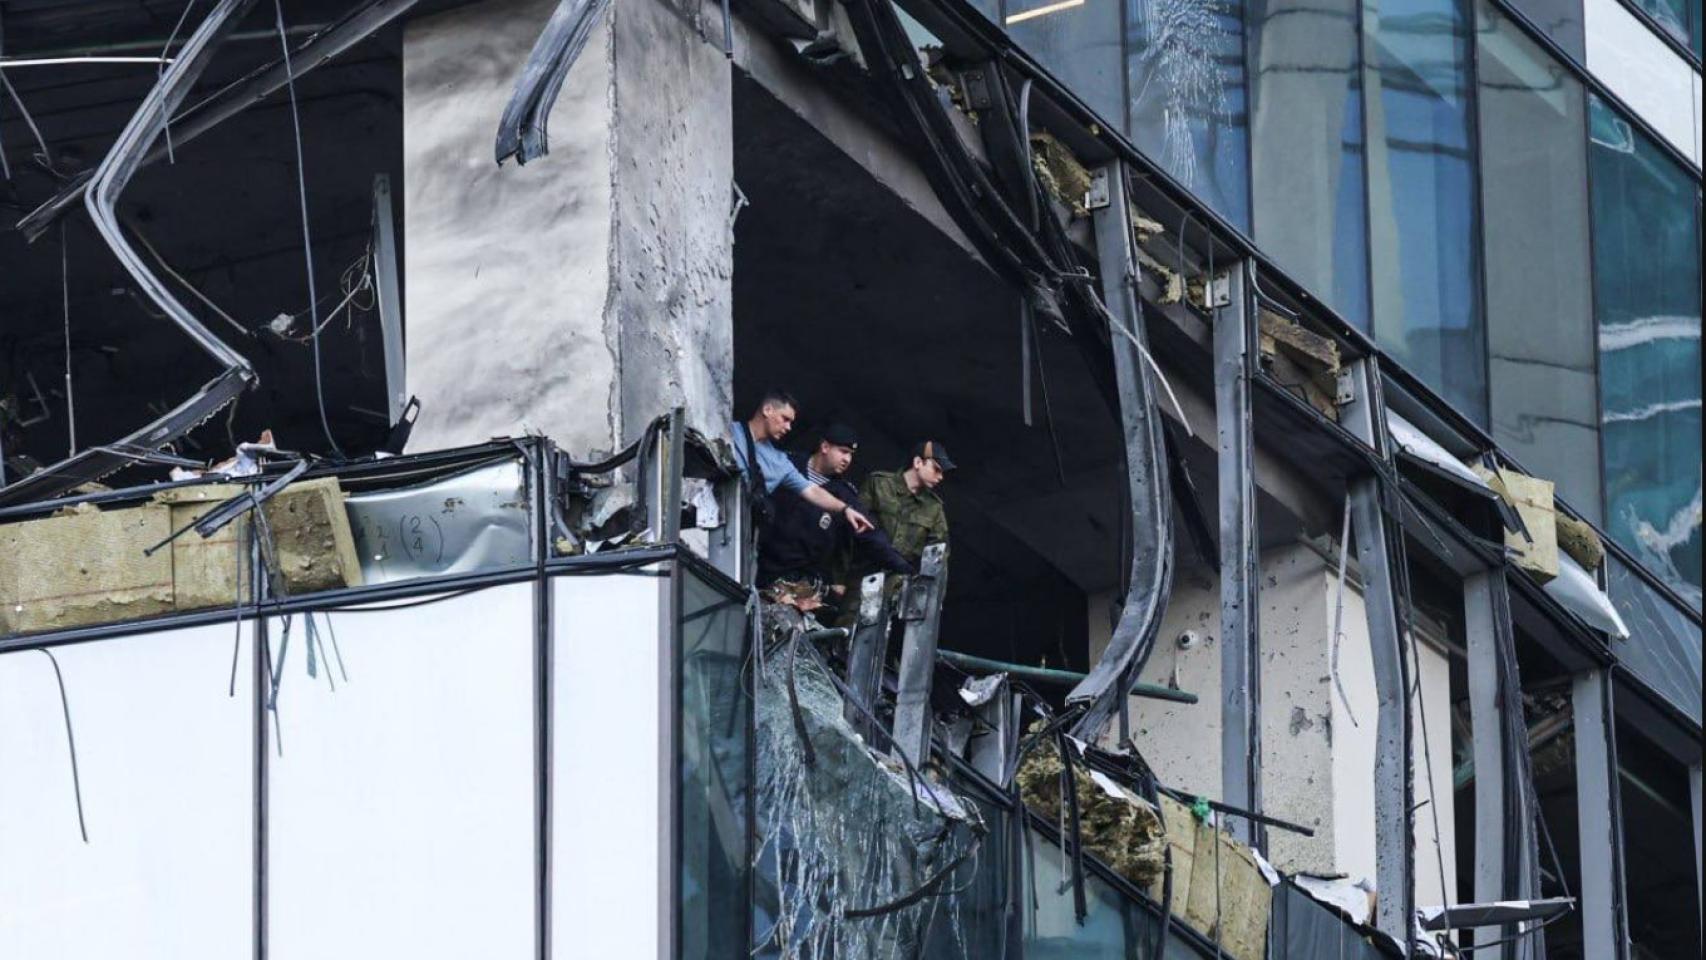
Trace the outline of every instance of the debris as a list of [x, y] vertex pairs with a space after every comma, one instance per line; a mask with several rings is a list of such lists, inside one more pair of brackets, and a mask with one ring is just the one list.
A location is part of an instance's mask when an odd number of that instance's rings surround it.
[[363, 576], [339, 483], [336, 477], [325, 477], [296, 483], [278, 494], [262, 508], [273, 536], [276, 560], [286, 588], [292, 595], [363, 585]]
[[1324, 416], [1337, 422], [1336, 379], [1341, 363], [1337, 342], [1306, 329], [1300, 324], [1273, 311], [1261, 308], [1258, 312], [1260, 351], [1262, 362], [1270, 376], [1286, 388], [1301, 394], [1303, 399]]
[[1366, 879], [1352, 880], [1344, 875], [1330, 876], [1300, 873], [1291, 877], [1293, 884], [1317, 901], [1335, 909], [1357, 926], [1365, 926], [1373, 922], [1376, 899], [1373, 884]]
[[1032, 162], [1039, 182], [1047, 192], [1068, 208], [1074, 216], [1088, 216], [1086, 198], [1091, 186], [1092, 179], [1089, 171], [1065, 145], [1048, 132], [1033, 130], [1029, 136], [1032, 149]]
[[174, 608], [173, 560], [165, 551], [147, 557], [143, 551], [171, 533], [169, 510], [155, 505], [105, 511], [84, 503], [44, 518], [0, 526], [0, 633], [23, 633], [74, 628], [162, 614]]
[[[1099, 779], [1083, 766], [1075, 763], [1073, 770], [1079, 802], [1080, 827], [1085, 850], [1097, 856], [1116, 872], [1140, 887], [1150, 887], [1164, 872], [1164, 846], [1161, 823], [1156, 807], [1103, 777]], [[1064, 766], [1054, 741], [1046, 740], [1029, 752], [1021, 763], [1015, 779], [1026, 805], [1051, 821], [1060, 821], [1063, 800], [1061, 788]]]
[[1187, 923], [1217, 942], [1224, 956], [1237, 960], [1263, 960], [1268, 922], [1272, 904], [1272, 890], [1252, 850], [1220, 831], [1213, 820], [1198, 822], [1189, 891], [1183, 916]]
[[[505, 459], [411, 486], [349, 494], [344, 503], [361, 570], [361, 583], [370, 584], [528, 565], [533, 561], [531, 499], [521, 460]], [[571, 530], [559, 538], [573, 550], [578, 542]]]
[[1554, 484], [1550, 481], [1527, 476], [1505, 467], [1494, 470], [1478, 465], [1472, 468], [1505, 502], [1516, 509], [1527, 531], [1526, 535], [1507, 529], [1505, 541], [1517, 566], [1530, 574], [1538, 582], [1544, 584], [1559, 576], [1559, 559], [1556, 512], [1554, 501]]
[[1598, 534], [1590, 524], [1559, 511], [1556, 515], [1556, 535], [1559, 548], [1589, 571], [1597, 571], [1604, 561], [1605, 551], [1604, 545]]
[[1558, 575], [1543, 584], [1545, 592], [1594, 629], [1602, 631], [1617, 639], [1628, 640], [1631, 634], [1617, 609], [1592, 575], [1567, 554], [1556, 556]]

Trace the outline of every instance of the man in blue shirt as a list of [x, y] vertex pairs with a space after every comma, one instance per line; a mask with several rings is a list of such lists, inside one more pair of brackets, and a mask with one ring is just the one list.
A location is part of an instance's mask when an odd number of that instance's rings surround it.
[[855, 533], [862, 534], [872, 529], [872, 524], [864, 515], [824, 488], [808, 481], [786, 454], [774, 446], [791, 431], [796, 415], [796, 405], [790, 394], [774, 388], [762, 397], [758, 408], [748, 421], [731, 423], [731, 441], [738, 464], [752, 491], [755, 510], [764, 511], [765, 497], [778, 491], [797, 494], [813, 505], [832, 514], [842, 514]]

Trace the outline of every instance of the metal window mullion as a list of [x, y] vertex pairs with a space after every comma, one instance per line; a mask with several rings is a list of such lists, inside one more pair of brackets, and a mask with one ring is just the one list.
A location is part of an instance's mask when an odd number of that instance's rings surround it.
[[1609, 667], [1599, 667], [1573, 676], [1571, 701], [1576, 739], [1576, 792], [1581, 872], [1579, 893], [1585, 955], [1610, 960], [1629, 960], [1624, 885], [1621, 817], [1612, 686]]
[[[1506, 777], [1498, 643], [1491, 579], [1498, 574], [1493, 571], [1481, 571], [1464, 580], [1465, 629], [1468, 660], [1466, 671], [1471, 719], [1472, 754], [1474, 767], [1474, 902], [1489, 903], [1507, 899], [1506, 850], [1513, 838], [1507, 836], [1504, 818]], [[1499, 951], [1491, 960], [1508, 955], [1508, 951]]]
[[[1215, 407], [1218, 445], [1218, 485], [1220, 532], [1220, 606], [1222, 707], [1221, 720], [1221, 783], [1225, 803], [1259, 813], [1261, 767], [1259, 659], [1259, 559], [1255, 515], [1254, 436], [1251, 400], [1252, 344], [1247, 261], [1241, 261], [1228, 272], [1229, 301], [1216, 310], [1213, 334]], [[1255, 845], [1260, 831], [1252, 821], [1234, 820], [1235, 834]]]
[[535, 952], [538, 960], [549, 960], [552, 954], [552, 808], [554, 800], [553, 770], [554, 658], [554, 583], [546, 574], [546, 562], [550, 554], [550, 505], [555, 494], [551, 461], [552, 449], [538, 441], [531, 441], [529, 464], [532, 470], [535, 569], [534, 588], [535, 605], [533, 667], [534, 716], [533, 721], [535, 795]]

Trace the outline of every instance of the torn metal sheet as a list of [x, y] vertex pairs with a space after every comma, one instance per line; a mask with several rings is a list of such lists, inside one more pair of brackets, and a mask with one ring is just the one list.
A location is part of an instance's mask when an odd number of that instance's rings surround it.
[[1095, 228], [1110, 324], [1118, 324], [1126, 335], [1111, 337], [1129, 491], [1132, 545], [1126, 597], [1108, 646], [1087, 677], [1069, 692], [1067, 702], [1088, 704], [1073, 733], [1085, 739], [1097, 739], [1117, 712], [1123, 718], [1127, 692], [1136, 681], [1153, 647], [1172, 584], [1174, 524], [1164, 421], [1158, 409], [1156, 383], [1141, 358], [1147, 337], [1137, 296], [1138, 268], [1132, 249], [1124, 165], [1117, 164], [1107, 171], [1109, 204], [1095, 212]]
[[520, 165], [548, 154], [548, 126], [549, 116], [568, 72], [578, 58], [608, 5], [609, 0], [561, 0], [528, 56], [511, 98], [502, 116], [496, 140], [496, 160], [500, 165], [512, 156]]
[[1543, 922], [1568, 912], [1575, 906], [1575, 898], [1563, 897], [1537, 900], [1520, 900], [1483, 903], [1420, 907], [1417, 912], [1424, 930], [1435, 931], [1494, 926], [1520, 923]]
[[123, 452], [132, 447], [149, 453], [184, 435], [256, 381], [250, 363], [216, 336], [174, 296], [168, 287], [149, 269], [124, 235], [116, 210], [117, 198], [145, 160], [145, 155], [208, 64], [214, 52], [255, 0], [220, 0], [186, 42], [176, 58], [142, 102], [92, 176], [84, 199], [95, 227], [139, 287], [182, 330], [221, 365], [223, 371], [193, 396], [171, 411], [114, 444], [87, 450], [0, 490], [0, 506], [50, 497], [107, 475], [136, 459]]
[[1558, 554], [1558, 575], [1543, 585], [1544, 591], [1555, 600], [1590, 626], [1620, 640], [1628, 640], [1631, 635], [1619, 612], [1605, 592], [1600, 589], [1596, 579], [1567, 554]]
[[365, 582], [371, 584], [525, 565], [533, 561], [530, 497], [522, 460], [514, 459], [486, 465], [453, 476], [405, 488], [349, 495], [346, 505]]
[[1487, 482], [1430, 437], [1397, 413], [1388, 408], [1386, 417], [1389, 435], [1402, 453], [1438, 468], [1442, 472], [1472, 488], [1483, 491], [1489, 496], [1497, 495]]
[[1006, 686], [1007, 676], [1003, 672], [983, 677], [968, 677], [962, 684], [958, 692], [961, 699], [970, 706], [975, 707], [983, 706], [998, 694], [1003, 692]]

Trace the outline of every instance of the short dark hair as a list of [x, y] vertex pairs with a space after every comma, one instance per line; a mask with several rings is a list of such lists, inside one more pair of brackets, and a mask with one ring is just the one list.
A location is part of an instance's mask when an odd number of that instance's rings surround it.
[[787, 391], [779, 387], [771, 387], [763, 392], [760, 397], [756, 409], [761, 410], [765, 405], [790, 406], [798, 409], [798, 404], [793, 396]]

